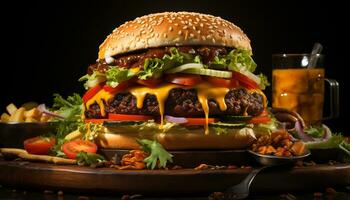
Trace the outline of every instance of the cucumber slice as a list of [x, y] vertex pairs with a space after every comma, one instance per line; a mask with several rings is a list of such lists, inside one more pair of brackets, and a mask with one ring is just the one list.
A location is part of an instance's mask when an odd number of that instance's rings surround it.
[[170, 69], [164, 72], [167, 73], [176, 73], [181, 72], [185, 70], [192, 69], [199, 69], [204, 68], [204, 65], [199, 63], [189, 63], [182, 65], [175, 68]]
[[188, 69], [181, 72], [184, 73], [195, 74], [202, 75], [211, 76], [223, 78], [231, 78], [232, 76], [232, 72], [228, 71], [224, 71], [208, 69], [194, 68], [196, 69], [191, 68], [193, 69]]
[[252, 116], [239, 116], [227, 115], [221, 120], [226, 121], [247, 121], [252, 119]]
[[237, 128], [235, 129], [242, 128], [243, 128], [247, 125], [244, 123], [234, 123], [236, 124], [228, 123], [219, 122], [215, 123], [210, 123], [209, 126], [214, 127], [230, 128]]
[[107, 127], [109, 126], [110, 127], [122, 126], [131, 125], [138, 125], [144, 123], [144, 121], [104, 121], [103, 125]]

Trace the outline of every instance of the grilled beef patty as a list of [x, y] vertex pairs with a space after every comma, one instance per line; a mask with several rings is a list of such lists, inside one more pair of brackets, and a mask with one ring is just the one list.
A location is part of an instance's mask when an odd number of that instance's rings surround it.
[[[248, 115], [257, 116], [264, 110], [263, 101], [263, 96], [257, 93], [249, 94], [246, 88], [238, 88], [236, 89], [232, 89], [225, 95], [225, 102], [227, 106], [227, 110], [221, 111], [218, 104], [212, 99], [208, 100], [210, 116], [230, 114], [239, 116], [247, 112]], [[197, 93], [195, 89], [186, 89], [176, 88], [171, 90], [165, 103], [165, 114], [168, 115], [180, 117], [204, 117], [204, 113], [201, 105], [197, 97]], [[155, 95], [147, 94], [144, 100], [142, 109], [138, 109], [136, 105], [136, 97], [129, 93], [120, 93], [105, 103], [106, 113], [127, 114], [159, 115], [159, 111], [158, 102]], [[85, 116], [88, 118], [102, 118], [99, 106], [95, 103], [90, 106], [85, 112]]]

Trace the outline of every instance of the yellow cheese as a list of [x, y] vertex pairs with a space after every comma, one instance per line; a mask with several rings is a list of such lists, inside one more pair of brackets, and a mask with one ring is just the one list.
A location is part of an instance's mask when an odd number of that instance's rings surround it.
[[163, 84], [156, 88], [150, 88], [141, 86], [129, 88], [130, 89], [126, 90], [136, 97], [137, 103], [137, 108], [142, 110], [144, 99], [146, 95], [146, 94], [155, 95], [157, 99], [161, 118], [161, 123], [160, 128], [162, 129], [163, 124], [164, 112], [164, 105], [167, 98], [169, 94], [169, 91], [175, 88], [181, 87], [181, 86], [173, 84]]
[[195, 87], [197, 90], [198, 99], [202, 106], [203, 110], [205, 114], [206, 123], [205, 128], [205, 134], [209, 133], [208, 125], [209, 111], [208, 99], [214, 99], [218, 104], [221, 111], [225, 111], [227, 108], [225, 101], [225, 96], [228, 92], [229, 90], [228, 88], [220, 87], [214, 87], [208, 84], [202, 83], [204, 84], [200, 84]]
[[107, 102], [108, 100], [114, 96], [108, 92], [102, 89], [97, 93], [94, 96], [94, 97], [87, 101], [86, 106], [86, 108], [88, 108], [93, 104], [96, 102], [99, 106], [101, 113], [102, 116], [104, 116], [106, 115], [105, 111], [105, 107], [103, 101]]

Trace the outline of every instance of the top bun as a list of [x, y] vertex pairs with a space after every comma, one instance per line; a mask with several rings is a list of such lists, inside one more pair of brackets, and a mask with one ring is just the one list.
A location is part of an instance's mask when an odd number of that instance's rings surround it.
[[243, 49], [251, 51], [250, 40], [239, 27], [228, 21], [221, 18], [210, 15], [190, 12], [166, 12], [162, 13], [159, 13], [147, 15], [125, 23], [114, 30], [99, 47], [99, 59], [103, 59], [109, 57], [138, 50], [155, 47], [168, 46], [202, 45], [219, 46], [231, 47]]

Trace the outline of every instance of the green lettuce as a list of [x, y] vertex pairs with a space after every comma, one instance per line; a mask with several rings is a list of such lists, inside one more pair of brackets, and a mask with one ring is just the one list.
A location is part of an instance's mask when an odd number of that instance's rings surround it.
[[156, 58], [150, 58], [146, 59], [144, 64], [144, 68], [143, 70], [139, 72], [138, 77], [139, 79], [143, 79], [143, 80], [153, 77], [151, 78], [156, 78], [160, 77], [163, 72], [169, 69], [188, 63], [202, 63], [201, 60], [200, 56], [196, 56], [188, 53], [179, 52], [177, 48], [173, 47], [174, 48], [170, 48], [170, 55], [166, 54], [164, 55], [162, 59]]
[[136, 75], [135, 74], [132, 70], [123, 68], [115, 67], [111, 67], [111, 68], [107, 70], [105, 74], [106, 76], [106, 84], [112, 87], [117, 87], [119, 84], [120, 83], [129, 79]]
[[214, 57], [214, 62], [213, 60], [210, 64], [209, 62], [209, 68], [220, 69], [228, 69], [232, 71], [245, 71], [254, 72], [257, 66], [251, 56], [251, 52], [246, 50], [240, 49], [235, 49], [231, 51], [230, 50], [229, 54], [223, 56], [219, 55]]
[[144, 161], [146, 164], [147, 168], [152, 169], [156, 168], [157, 163], [161, 168], [165, 168], [168, 161], [170, 162], [174, 162], [173, 161], [172, 159], [173, 155], [166, 151], [161, 144], [154, 140], [141, 139], [136, 141], [140, 144], [142, 150], [149, 154], [149, 156], [148, 157], [144, 159]]
[[106, 76], [105, 74], [98, 71], [93, 71], [93, 73], [91, 75], [87, 74], [81, 77], [78, 81], [83, 82], [81, 81], [85, 81], [84, 86], [84, 87], [86, 90], [91, 87], [92, 87], [97, 84], [106, 80]]
[[267, 78], [264, 74], [261, 73], [257, 76], [260, 78], [260, 82], [259, 85], [260, 89], [264, 90], [267, 86], [270, 86], [270, 84]]

